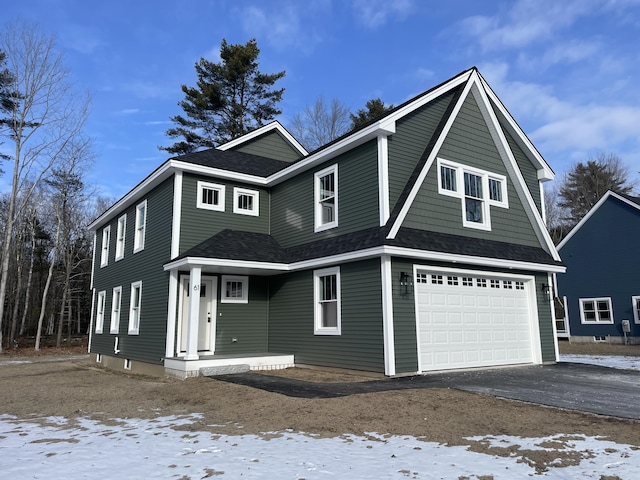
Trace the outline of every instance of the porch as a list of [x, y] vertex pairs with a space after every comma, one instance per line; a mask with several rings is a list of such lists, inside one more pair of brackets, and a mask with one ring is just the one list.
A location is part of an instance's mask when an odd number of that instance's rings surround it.
[[294, 354], [262, 353], [247, 354], [202, 355], [196, 359], [185, 359], [185, 357], [177, 357], [165, 358], [164, 362], [165, 374], [182, 379], [191, 377], [219, 375], [244, 372], [252, 370], [270, 370], [283, 369], [295, 366]]

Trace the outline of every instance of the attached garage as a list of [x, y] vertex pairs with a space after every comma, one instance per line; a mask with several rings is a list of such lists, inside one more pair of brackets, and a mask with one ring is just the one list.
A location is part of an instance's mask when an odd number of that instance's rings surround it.
[[535, 284], [533, 277], [519, 276], [504, 276], [490, 272], [418, 269], [415, 274], [418, 355], [420, 371], [427, 371], [535, 363], [540, 363], [541, 358], [535, 294]]

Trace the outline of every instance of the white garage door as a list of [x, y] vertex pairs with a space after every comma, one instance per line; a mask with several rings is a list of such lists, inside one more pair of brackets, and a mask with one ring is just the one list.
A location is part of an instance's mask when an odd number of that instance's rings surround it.
[[533, 362], [532, 333], [528, 291], [528, 283], [517, 279], [490, 275], [429, 271], [417, 271], [416, 286], [420, 367], [422, 371], [518, 364]]

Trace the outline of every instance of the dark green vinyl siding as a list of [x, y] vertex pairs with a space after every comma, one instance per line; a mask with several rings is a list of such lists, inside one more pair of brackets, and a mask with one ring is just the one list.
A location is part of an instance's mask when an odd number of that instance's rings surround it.
[[525, 182], [539, 212], [542, 213], [541, 206], [540, 191], [537, 170], [535, 167], [527, 157], [511, 135], [503, 128], [504, 133], [517, 164], [524, 178]]
[[396, 133], [388, 137], [389, 177], [389, 190], [390, 208], [393, 209], [399, 197], [425, 150], [453, 97], [455, 92], [450, 92], [436, 99], [427, 105], [413, 112], [398, 120], [396, 126]]
[[[180, 236], [180, 253], [198, 244], [225, 229], [229, 229], [261, 233], [268, 233], [269, 227], [269, 191], [255, 186], [223, 181], [206, 177], [201, 177], [189, 174], [183, 174], [182, 197], [181, 227]], [[197, 208], [198, 180], [212, 183], [225, 185], [225, 212]], [[233, 213], [234, 187], [244, 188], [259, 191], [259, 216], [255, 216]]]
[[418, 367], [416, 325], [415, 301], [413, 285], [409, 286], [406, 295], [399, 285], [400, 272], [405, 272], [411, 277], [413, 277], [413, 263], [405, 259], [392, 258], [392, 292], [394, 331], [395, 358], [396, 364], [396, 374], [417, 373]]
[[272, 277], [270, 295], [269, 350], [273, 352], [294, 354], [296, 363], [380, 372], [384, 372], [384, 364], [380, 261], [375, 259], [360, 262], [345, 264], [340, 267], [341, 283], [342, 334], [338, 336], [332, 335], [314, 335], [314, 319], [313, 270]]
[[540, 332], [540, 338], [543, 362], [551, 362], [556, 361], [555, 354], [555, 340], [553, 332], [553, 323], [551, 309], [553, 304], [546, 295], [542, 292], [542, 285], [549, 283], [546, 273], [537, 273], [535, 282], [536, 286], [538, 314], [538, 320]]
[[[350, 233], [379, 225], [377, 154], [377, 142], [372, 140], [332, 160], [272, 188], [271, 233], [280, 244], [285, 247]], [[338, 227], [314, 233], [314, 174], [334, 164], [338, 164]]]
[[[97, 292], [106, 290], [105, 315], [103, 333], [92, 335], [92, 352], [108, 355], [114, 355], [114, 340], [118, 335], [120, 352], [118, 357], [152, 363], [161, 364], [165, 351], [169, 274], [163, 270], [163, 264], [170, 258], [173, 184], [173, 177], [162, 183], [139, 201], [127, 208], [126, 212], [127, 216], [124, 259], [115, 262], [115, 248], [117, 233], [117, 220], [123, 212], [110, 221], [111, 229], [111, 239], [109, 251], [109, 265], [100, 269], [98, 255], [94, 273], [94, 287]], [[129, 335], [128, 330], [131, 293], [131, 283], [142, 281], [142, 292], [140, 312], [140, 326], [138, 335]], [[134, 254], [133, 249], [135, 229], [136, 206], [147, 199], [147, 212], [144, 249]], [[113, 294], [112, 289], [117, 286], [122, 287], [119, 335], [109, 334]], [[97, 232], [97, 251], [101, 252], [102, 226]]]
[[494, 173], [506, 176], [509, 209], [489, 205], [492, 231], [486, 231], [463, 227], [462, 201], [458, 198], [438, 194], [437, 175], [437, 161], [433, 162], [425, 180], [418, 193], [403, 224], [406, 227], [484, 239], [503, 241], [532, 246], [540, 245], [522, 204], [514, 188], [514, 179], [510, 178], [494, 144], [480, 111], [472, 96], [468, 96], [438, 154], [441, 158]]
[[278, 160], [292, 162], [301, 158], [300, 154], [278, 131], [271, 131], [261, 136], [241, 144], [233, 149], [241, 152], [260, 156]]
[[[263, 353], [268, 351], [267, 339], [268, 317], [268, 277], [249, 277], [248, 303], [220, 303], [221, 292], [218, 293], [217, 315], [216, 322], [216, 354]], [[219, 277], [220, 290], [225, 287], [221, 284], [222, 277]], [[232, 341], [235, 337], [237, 342]]]

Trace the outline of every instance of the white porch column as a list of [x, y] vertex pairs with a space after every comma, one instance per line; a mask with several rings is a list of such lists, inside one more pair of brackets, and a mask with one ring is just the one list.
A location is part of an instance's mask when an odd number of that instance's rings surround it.
[[185, 360], [195, 360], [199, 359], [198, 350], [197, 351], [198, 343], [199, 311], [200, 301], [201, 271], [201, 267], [195, 266], [190, 269], [189, 290], [189, 305], [187, 329], [187, 348]]
[[166, 340], [165, 351], [165, 358], [171, 358], [176, 355], [175, 334], [177, 309], [176, 311], [177, 304], [178, 282], [178, 272], [173, 270], [170, 273], [169, 281], [168, 304]]
[[393, 315], [392, 268], [392, 263], [389, 255], [383, 255], [381, 258], [381, 277], [382, 299], [383, 330], [384, 346], [384, 353], [385, 375], [392, 376], [396, 374], [395, 353], [394, 319]]

